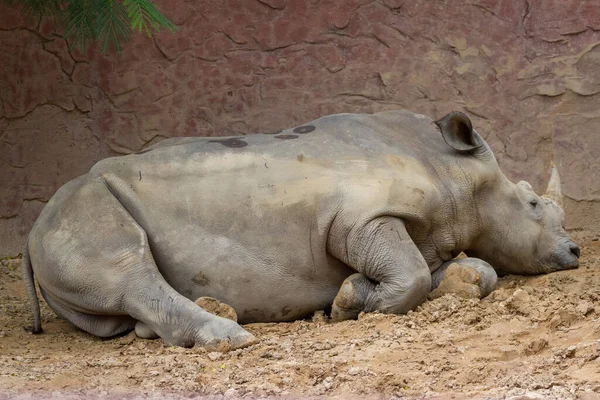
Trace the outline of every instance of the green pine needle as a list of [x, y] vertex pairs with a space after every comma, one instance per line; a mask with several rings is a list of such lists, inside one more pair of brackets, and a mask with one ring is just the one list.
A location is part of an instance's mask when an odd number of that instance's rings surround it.
[[123, 4], [127, 10], [127, 13], [131, 21], [131, 26], [133, 30], [137, 30], [141, 32], [145, 30], [149, 37], [151, 35], [150, 27], [157, 31], [162, 27], [172, 32], [176, 30], [176, 26], [157, 10], [152, 2], [148, 0], [123, 0]]
[[78, 45], [80, 49], [85, 54], [88, 41], [95, 40], [97, 36], [94, 28], [97, 17], [97, 11], [94, 7], [94, 0], [78, 0], [69, 2], [66, 12], [65, 23], [65, 30], [64, 37], [68, 40], [70, 51]]
[[114, 1], [99, 1], [100, 7], [96, 24], [96, 34], [101, 46], [102, 53], [106, 53], [112, 43], [118, 53], [122, 50], [121, 41], [128, 42], [131, 31], [128, 16], [125, 7], [120, 2]]
[[[25, 15], [31, 20], [35, 20], [39, 21], [43, 16], [56, 16], [60, 14], [61, 10], [60, 1], [56, 0], [34, 0], [20, 1], [16, 1], [22, 4], [22, 8], [21, 12]], [[9, 0], [10, 3], [16, 2], [13, 0]]]
[[39, 22], [43, 16], [60, 17], [65, 29], [64, 36], [69, 43], [70, 50], [78, 46], [84, 54], [89, 43], [98, 40], [103, 54], [107, 52], [112, 45], [118, 53], [122, 50], [122, 43], [129, 40], [132, 30], [145, 31], [149, 37], [153, 31], [159, 32], [162, 27], [173, 33], [178, 28], [158, 10], [153, 2], [149, 0], [1, 0], [7, 6], [22, 5], [21, 13], [29, 18]]

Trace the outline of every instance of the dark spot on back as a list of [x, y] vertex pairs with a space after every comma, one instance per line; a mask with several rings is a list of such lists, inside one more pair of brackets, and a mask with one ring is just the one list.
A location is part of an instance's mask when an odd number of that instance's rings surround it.
[[199, 285], [204, 286], [209, 285], [210, 281], [202, 272], [198, 272], [191, 280]]
[[241, 140], [237, 138], [228, 138], [226, 139], [221, 139], [211, 140], [208, 142], [213, 143], [219, 143], [227, 147], [234, 148], [239, 148], [244, 147], [248, 145], [248, 143], [243, 140]]
[[302, 134], [306, 134], [311, 132], [315, 130], [316, 129], [315, 126], [310, 125], [306, 125], [304, 126], [297, 127], [292, 131], [295, 133]]
[[270, 132], [264, 132], [264, 134], [269, 135], [274, 135], [278, 134], [282, 132], [282, 130], [276, 130], [278, 131]]
[[299, 137], [296, 135], [280, 135], [278, 136], [274, 136], [274, 138], [284, 140], [296, 139]]
[[297, 157], [297, 161], [301, 162], [304, 161], [304, 155], [302, 154], [298, 154]]

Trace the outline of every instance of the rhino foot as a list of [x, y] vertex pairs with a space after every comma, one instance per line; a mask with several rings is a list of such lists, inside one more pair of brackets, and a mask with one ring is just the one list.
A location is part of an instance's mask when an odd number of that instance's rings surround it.
[[201, 346], [210, 351], [215, 351], [224, 352], [241, 348], [247, 347], [258, 342], [256, 338], [236, 323], [237, 315], [233, 309], [228, 305], [221, 303], [215, 299], [206, 297], [196, 300], [197, 305], [207, 306], [203, 310], [209, 312], [212, 316], [199, 325], [193, 325], [186, 329], [176, 330], [169, 332], [164, 332], [160, 335], [142, 321], [138, 321], [135, 326], [135, 332], [138, 337], [144, 339], [155, 339], [161, 336], [167, 344], [185, 347]]
[[496, 272], [489, 264], [482, 260], [474, 258], [466, 258], [451, 261], [442, 273], [444, 273], [443, 277], [435, 289], [427, 296], [431, 300], [450, 293], [457, 295], [464, 298], [474, 298], [479, 299], [485, 297], [495, 289], [497, 278]]
[[258, 341], [255, 336], [245, 330], [239, 325], [236, 323], [226, 319], [219, 319], [219, 320], [209, 324], [206, 328], [211, 332], [201, 332], [197, 343], [200, 344], [209, 351], [215, 351], [224, 352], [250, 346], [257, 343]]
[[332, 304], [331, 319], [337, 322], [352, 319], [357, 319], [360, 312], [365, 310], [365, 306], [368, 294], [374, 288], [375, 284], [369, 280], [362, 274], [356, 273], [347, 278], [342, 285]]
[[214, 351], [225, 352], [250, 346], [258, 342], [256, 337], [231, 320], [223, 318], [215, 317], [216, 319], [206, 322], [198, 328], [191, 331], [185, 330], [177, 330], [173, 332], [162, 332], [160, 336], [144, 323], [142, 321], [138, 321], [135, 327], [135, 333], [139, 338], [148, 339], [153, 339], [162, 337], [166, 344], [171, 345], [190, 348], [190, 347], [199, 346], [203, 347], [209, 351]]
[[218, 351], [222, 352], [247, 347], [258, 342], [256, 338], [237, 324], [237, 314], [231, 306], [211, 297], [200, 297], [194, 302], [204, 310], [218, 317], [205, 325], [209, 332], [200, 332], [199, 341], [208, 351]]

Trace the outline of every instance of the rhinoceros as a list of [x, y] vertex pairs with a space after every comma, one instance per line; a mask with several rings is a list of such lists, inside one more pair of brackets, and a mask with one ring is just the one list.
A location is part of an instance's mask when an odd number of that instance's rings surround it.
[[[406, 111], [396, 110], [370, 114], [334, 114], [278, 133], [219, 138], [172, 138], [138, 153], [101, 160], [84, 175], [62, 186], [44, 208], [29, 234], [23, 265], [24, 280], [34, 314], [33, 332], [41, 332], [39, 306], [34, 284], [34, 273], [42, 296], [57, 315], [95, 336], [110, 337], [134, 329], [140, 338], [160, 337], [170, 345], [234, 349], [256, 342], [254, 336], [233, 321], [210, 314], [192, 301], [201, 296], [213, 297], [233, 307], [241, 323], [297, 320], [325, 308], [335, 320], [355, 319], [360, 312], [405, 313], [416, 308], [441, 281], [449, 264], [470, 268], [480, 278], [469, 284], [478, 286], [483, 297], [495, 287], [496, 273], [537, 274], [577, 267], [580, 250], [565, 231], [558, 172], [554, 166], [546, 195], [538, 197], [527, 182], [511, 183], [500, 170], [493, 152], [465, 114], [455, 111], [438, 120]], [[469, 257], [454, 261], [462, 251]]]

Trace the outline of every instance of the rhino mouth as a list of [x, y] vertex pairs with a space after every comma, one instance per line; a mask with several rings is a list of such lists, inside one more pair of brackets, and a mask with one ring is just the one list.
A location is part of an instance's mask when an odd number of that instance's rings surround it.
[[579, 262], [577, 258], [575, 258], [575, 259], [569, 262], [564, 262], [559, 269], [560, 270], [564, 270], [575, 269], [579, 267]]
[[[555, 254], [550, 261], [539, 261], [530, 266], [533, 268], [527, 268], [516, 272], [517, 275], [535, 275], [546, 274], [561, 271], [576, 269], [579, 267], [579, 256], [573, 253], [560, 252], [562, 253]], [[516, 273], [498, 268], [494, 268], [499, 278]]]
[[558, 254], [557, 261], [560, 267], [559, 270], [565, 270], [578, 268], [579, 265], [580, 249], [574, 242], [570, 241], [561, 246], [562, 251]]
[[561, 253], [560, 255], [556, 255], [553, 261], [550, 266], [545, 266], [547, 267], [542, 269], [544, 269], [544, 273], [548, 273], [567, 270], [576, 269], [579, 267], [579, 260], [577, 256], [573, 254], [567, 253]]

